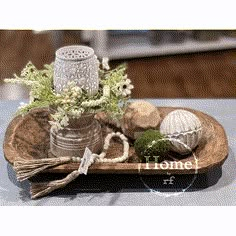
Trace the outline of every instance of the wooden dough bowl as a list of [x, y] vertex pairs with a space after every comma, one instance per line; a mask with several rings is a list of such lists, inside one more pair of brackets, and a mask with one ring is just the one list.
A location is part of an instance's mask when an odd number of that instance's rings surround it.
[[[148, 165], [145, 163], [141, 163], [135, 152], [131, 142], [129, 158], [126, 162], [113, 164], [109, 163], [94, 163], [89, 169], [88, 173], [105, 174], [186, 174], [205, 173], [210, 169], [223, 164], [228, 154], [228, 141], [224, 129], [215, 119], [204, 113], [192, 109], [176, 107], [158, 107], [162, 119], [170, 112], [176, 109], [184, 109], [194, 113], [201, 121], [203, 125], [203, 137], [199, 144], [193, 152], [187, 156], [182, 156], [171, 153], [175, 161], [181, 161], [182, 163], [191, 162], [191, 169], [181, 168], [181, 166], [170, 166], [166, 169], [161, 168], [160, 164], [150, 163]], [[48, 122], [50, 113], [47, 108], [33, 110], [25, 116], [16, 116], [10, 123], [5, 134], [4, 145], [4, 154], [6, 159], [9, 163], [13, 164], [15, 160], [22, 160], [46, 158], [50, 155], [49, 148], [49, 132], [50, 126]], [[121, 140], [113, 140], [107, 154], [107, 158], [113, 158], [122, 155], [123, 150]], [[79, 163], [74, 163], [72, 164], [65, 164], [47, 170], [46, 172], [55, 173], [67, 173], [71, 172], [79, 167]], [[104, 137], [110, 128], [104, 125], [103, 129]]]

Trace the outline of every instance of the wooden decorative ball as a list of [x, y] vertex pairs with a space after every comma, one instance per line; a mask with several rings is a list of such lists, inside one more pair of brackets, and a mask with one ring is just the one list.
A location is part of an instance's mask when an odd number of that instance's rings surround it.
[[126, 108], [125, 113], [121, 122], [121, 128], [123, 133], [127, 136], [132, 139], [136, 139], [138, 137], [139, 133], [143, 132], [149, 129], [157, 129], [160, 123], [161, 118], [160, 117], [160, 113], [158, 109], [155, 106], [148, 102], [144, 101], [140, 100], [142, 101], [137, 101], [133, 102]]

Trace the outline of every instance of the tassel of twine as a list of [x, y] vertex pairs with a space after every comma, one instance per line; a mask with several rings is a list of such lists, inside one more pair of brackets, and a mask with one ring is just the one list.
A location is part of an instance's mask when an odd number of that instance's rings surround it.
[[[94, 163], [95, 161], [103, 163], [104, 162], [113, 163], [122, 162], [128, 159], [129, 153], [129, 144], [127, 139], [124, 135], [119, 132], [114, 133], [109, 133], [105, 139], [104, 148], [103, 152], [98, 155], [94, 153], [88, 164], [88, 167]], [[17, 180], [22, 181], [30, 178], [46, 169], [59, 165], [68, 163], [73, 162], [80, 162], [82, 158], [78, 157], [59, 157], [57, 158], [48, 158], [36, 160], [19, 161], [15, 161], [13, 167], [16, 172]], [[31, 183], [31, 199], [35, 199], [46, 195], [57, 189], [65, 187], [69, 183], [74, 180], [78, 177], [80, 173], [79, 169], [74, 171], [68, 175], [64, 179], [52, 181], [41, 183]], [[123, 146], [124, 148], [122, 156], [113, 159], [109, 159], [105, 158], [108, 149], [110, 144], [110, 140], [114, 137], [119, 137], [123, 142]]]
[[23, 181], [30, 178], [35, 175], [41, 172], [46, 169], [59, 165], [68, 163], [73, 162], [79, 162], [80, 160], [80, 158], [72, 157], [60, 157], [56, 158], [46, 158], [37, 160], [33, 160], [15, 161], [14, 164], [13, 169], [15, 170], [18, 182], [19, 181]]
[[[64, 178], [60, 180], [51, 181], [42, 183], [31, 183], [31, 187], [30, 191], [31, 195], [31, 198], [34, 199], [45, 196], [46, 195], [57, 189], [65, 187], [68, 184], [77, 178], [80, 174], [80, 167], [79, 169], [74, 171], [69, 174]], [[92, 156], [90, 160], [89, 159], [88, 167], [92, 165], [98, 156], [97, 154], [92, 154]]]
[[76, 179], [79, 175], [79, 171], [77, 170], [75, 170], [65, 177], [64, 179], [47, 182], [39, 183], [31, 183], [30, 194], [31, 192], [31, 199], [35, 199], [46, 195], [57, 189], [65, 187], [67, 184]]

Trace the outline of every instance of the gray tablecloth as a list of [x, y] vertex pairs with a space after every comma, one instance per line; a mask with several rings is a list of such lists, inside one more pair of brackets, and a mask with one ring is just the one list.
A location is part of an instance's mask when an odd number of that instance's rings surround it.
[[152, 205], [236, 205], [236, 162], [235, 158], [236, 146], [236, 99], [154, 99], [149, 101], [158, 106], [171, 106], [188, 107], [200, 110], [216, 118], [224, 127], [228, 138], [230, 149], [228, 157], [224, 164], [221, 168], [212, 169], [208, 174], [188, 176], [175, 176], [175, 180], [174, 185], [164, 185], [163, 181], [167, 176], [112, 175], [93, 175], [81, 176], [74, 182], [64, 189], [57, 191], [49, 196], [36, 200], [31, 200], [29, 193], [29, 182], [25, 181], [21, 183], [17, 182], [14, 171], [4, 158], [2, 147], [5, 131], [16, 110], [19, 105], [20, 101], [0, 101], [0, 205]]

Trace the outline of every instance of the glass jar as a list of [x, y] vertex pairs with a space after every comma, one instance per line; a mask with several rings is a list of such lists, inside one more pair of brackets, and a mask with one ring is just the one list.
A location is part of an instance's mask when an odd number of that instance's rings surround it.
[[88, 113], [83, 113], [80, 118], [73, 119], [69, 119], [69, 125], [61, 130], [57, 130], [51, 126], [50, 133], [50, 150], [53, 155], [57, 157], [64, 156], [76, 156], [82, 157], [84, 153], [85, 148], [87, 147], [94, 153], [101, 153], [103, 145], [103, 140], [101, 126], [99, 122], [94, 119], [94, 114]]

